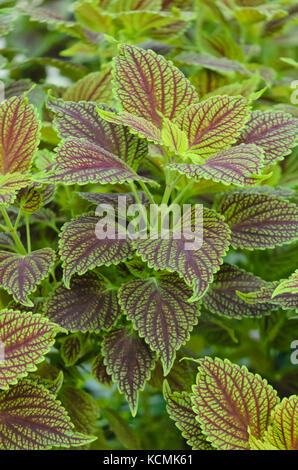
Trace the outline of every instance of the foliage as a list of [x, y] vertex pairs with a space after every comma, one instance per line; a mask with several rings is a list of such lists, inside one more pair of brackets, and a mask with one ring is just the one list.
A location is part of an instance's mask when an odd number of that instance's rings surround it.
[[[297, 389], [298, 337], [298, 295], [297, 246], [298, 240], [297, 89], [297, 7], [294, 1], [210, 0], [66, 0], [59, 2], [0, 2], [0, 62], [3, 91], [0, 113], [0, 450], [70, 448], [95, 449], [298, 450], [298, 404]], [[163, 233], [165, 223], [170, 222], [170, 231]], [[129, 211], [137, 204], [138, 214]]]

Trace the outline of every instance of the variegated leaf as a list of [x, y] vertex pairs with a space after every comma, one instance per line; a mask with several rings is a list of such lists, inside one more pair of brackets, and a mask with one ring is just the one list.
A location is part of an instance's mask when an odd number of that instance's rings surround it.
[[111, 85], [112, 78], [111, 71], [111, 67], [106, 67], [100, 72], [93, 72], [87, 75], [68, 88], [63, 95], [63, 99], [66, 101], [78, 102], [81, 101], [91, 101], [99, 103], [112, 104], [113, 102], [112, 86]]
[[30, 168], [39, 140], [39, 120], [33, 106], [28, 104], [28, 99], [21, 96], [17, 97], [13, 97], [0, 104], [0, 125], [2, 132], [0, 143], [0, 173], [4, 175], [8, 173], [26, 173]]
[[35, 370], [38, 363], [44, 360], [44, 355], [48, 353], [55, 340], [55, 335], [60, 330], [59, 326], [36, 314], [26, 313], [21, 313], [17, 311], [7, 310], [2, 310], [0, 313], [0, 339], [1, 351], [4, 357], [0, 356], [0, 389], [8, 389], [12, 384], [16, 384], [19, 379], [27, 375], [27, 373]]
[[84, 215], [65, 224], [62, 228], [61, 238], [59, 244], [60, 255], [63, 262], [64, 276], [65, 285], [69, 288], [70, 279], [74, 273], [83, 274], [97, 266], [116, 264], [126, 260], [133, 252], [129, 241], [125, 239], [117, 238], [120, 232], [115, 229], [115, 239], [108, 238], [104, 239], [97, 238], [96, 233], [96, 228], [99, 218], [93, 215]]
[[0, 412], [1, 416], [0, 425], [0, 449], [5, 450], [38, 450], [51, 449], [53, 446], [58, 447], [69, 447], [85, 445], [93, 441], [95, 438], [83, 435], [75, 432], [68, 416], [66, 412], [62, 406], [48, 390], [41, 386], [30, 382], [25, 379], [8, 390], [0, 392]]
[[11, 253], [0, 250], [0, 285], [10, 293], [11, 293], [16, 301], [28, 306], [32, 306], [33, 304], [28, 295], [35, 290], [36, 286], [47, 276], [54, 262], [55, 254], [53, 250], [49, 248], [44, 248], [26, 255], [22, 255], [17, 253]]
[[70, 101], [66, 102], [60, 99], [54, 99], [52, 98], [48, 100], [48, 107], [57, 115], [54, 121], [54, 124], [60, 136], [64, 139], [71, 137], [85, 139], [103, 149], [107, 152], [117, 157], [125, 162], [135, 170], [147, 152], [147, 145], [141, 140], [130, 133], [127, 127], [120, 125], [110, 123], [100, 117], [95, 103], [83, 101], [78, 103]]
[[189, 237], [190, 233], [180, 230], [183, 220], [189, 218], [184, 214], [182, 221], [178, 221], [177, 225], [178, 229], [169, 234], [169, 238], [164, 238], [160, 237], [155, 240], [152, 236], [146, 240], [137, 240], [135, 243], [137, 252], [149, 266], [159, 270], [165, 269], [171, 271], [176, 271], [183, 277], [187, 284], [193, 288], [193, 295], [192, 300], [198, 300], [206, 291], [213, 278], [213, 273], [217, 271], [227, 250], [229, 243], [230, 232], [228, 227], [223, 221], [220, 216], [210, 209], [205, 209], [197, 208], [192, 211], [194, 218], [203, 216], [202, 246], [198, 249], [189, 249], [185, 247], [189, 242]]
[[30, 178], [28, 174], [24, 174], [17, 172], [9, 174], [2, 175], [0, 173], [0, 204], [7, 206], [13, 203], [16, 196], [17, 191], [26, 186], [30, 183]]
[[181, 112], [174, 121], [178, 126], [187, 136], [189, 144], [188, 151], [184, 154], [187, 159], [188, 153], [192, 159], [195, 160], [195, 155], [206, 157], [210, 156], [229, 147], [235, 142], [246, 122], [249, 116], [246, 99], [242, 97], [214, 96], [198, 104], [193, 104]]
[[296, 205], [271, 194], [259, 194], [252, 191], [243, 191], [229, 192], [220, 197], [217, 203], [217, 207], [220, 213], [223, 214], [232, 231], [231, 242], [232, 246], [249, 249], [266, 248], [272, 248], [276, 246], [291, 242], [297, 239], [298, 233], [298, 210]]
[[93, 272], [89, 272], [82, 276], [76, 276], [72, 278], [69, 289], [61, 285], [55, 290], [46, 305], [46, 313], [47, 317], [64, 328], [71, 331], [83, 331], [81, 332], [107, 330], [111, 328], [121, 313], [117, 298], [117, 291], [106, 287], [103, 280]]
[[72, 137], [62, 142], [58, 147], [56, 161], [49, 173], [39, 176], [37, 181], [53, 183], [76, 184], [82, 185], [87, 183], [116, 184], [137, 180], [151, 182], [146, 178], [138, 175], [124, 162], [108, 151], [92, 142], [87, 140]]
[[206, 357], [199, 360], [199, 370], [196, 384], [193, 388], [192, 400], [194, 409], [203, 432], [211, 443], [219, 450], [236, 450], [249, 449], [249, 439], [248, 426], [252, 435], [259, 439], [263, 437], [270, 421], [270, 414], [279, 401], [276, 391], [269, 385], [266, 380], [262, 380], [260, 376], [250, 373], [245, 366], [240, 367], [227, 360]]
[[133, 321], [134, 325], [138, 332], [145, 340], [153, 350], [159, 353], [163, 366], [165, 375], [169, 372], [175, 359], [176, 350], [188, 340], [190, 331], [197, 322], [199, 314], [198, 305], [194, 303], [189, 303], [188, 300], [192, 295], [192, 291], [177, 274], [162, 274], [157, 278], [139, 279], [131, 281], [121, 286], [119, 294], [119, 301], [125, 312], [128, 319]]
[[182, 430], [182, 436], [187, 440], [187, 444], [194, 450], [212, 450], [213, 446], [206, 439], [206, 437], [203, 433], [195, 413], [192, 408], [193, 406], [190, 394], [186, 392], [171, 392], [170, 388], [166, 380], [164, 383], [164, 396], [166, 400], [167, 408], [170, 418], [174, 420], [176, 425], [181, 432]]
[[269, 313], [272, 309], [277, 308], [274, 303], [270, 303], [270, 298], [266, 303], [253, 304], [249, 304], [237, 295], [237, 290], [246, 293], [252, 292], [264, 286], [268, 286], [269, 283], [235, 266], [224, 263], [219, 270], [214, 276], [214, 280], [202, 300], [204, 305], [212, 312], [218, 314], [228, 317], [238, 318], [249, 317], [258, 317]]
[[126, 328], [120, 328], [108, 333], [103, 342], [102, 351], [104, 357], [104, 361], [107, 367], [107, 372], [112, 375], [113, 379], [118, 385], [120, 392], [124, 393], [130, 407], [133, 417], [136, 414], [138, 405], [138, 395], [139, 391], [144, 389], [145, 383], [149, 378], [151, 371], [154, 366], [154, 356], [147, 344], [132, 331]]
[[[242, 185], [246, 184], [247, 178], [249, 175], [258, 174], [263, 167], [263, 151], [261, 148], [254, 145], [238, 145], [226, 150], [221, 151], [210, 157], [203, 163], [201, 165], [191, 164], [175, 163], [168, 165], [168, 167], [195, 180], [206, 179], [211, 179], [216, 182], [220, 182], [225, 184]], [[195, 156], [191, 157], [191, 159], [195, 160]]]
[[281, 112], [271, 112], [253, 111], [250, 118], [241, 134], [238, 142], [248, 144], [256, 144], [264, 149], [264, 162], [267, 166], [280, 160], [291, 151], [291, 148], [295, 146], [295, 142], [298, 131], [298, 126], [297, 119], [288, 114], [285, 114]]

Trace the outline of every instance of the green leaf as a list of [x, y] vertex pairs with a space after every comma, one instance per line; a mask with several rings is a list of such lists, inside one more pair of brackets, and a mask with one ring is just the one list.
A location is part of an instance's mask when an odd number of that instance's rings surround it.
[[67, 367], [71, 367], [72, 366], [76, 363], [80, 356], [82, 348], [81, 340], [80, 340], [79, 336], [75, 335], [69, 335], [63, 340], [60, 351], [62, 359]]
[[211, 450], [215, 448], [206, 440], [206, 437], [203, 433], [199, 423], [196, 418], [196, 414], [192, 408], [193, 406], [190, 394], [186, 392], [171, 392], [170, 388], [166, 380], [164, 382], [164, 395], [167, 405], [167, 411], [169, 414], [170, 418], [174, 420], [176, 425], [181, 432], [182, 430], [182, 436], [187, 440], [187, 444], [194, 450]]
[[237, 290], [246, 293], [252, 292], [264, 286], [268, 286], [269, 283], [235, 266], [224, 263], [221, 268], [214, 276], [214, 280], [207, 292], [202, 299], [204, 306], [214, 313], [229, 317], [237, 318], [262, 316], [268, 313], [277, 306], [270, 302], [269, 298], [267, 302], [260, 304], [249, 304], [242, 298], [237, 295]]
[[105, 408], [103, 413], [108, 422], [109, 426], [119, 441], [126, 449], [131, 450], [139, 450], [140, 446], [139, 439], [133, 429], [123, 417], [116, 411], [109, 408]]
[[0, 204], [8, 206], [14, 202], [16, 195], [17, 191], [26, 186], [30, 183], [30, 178], [28, 174], [24, 175], [24, 174], [18, 172], [14, 172], [14, 173], [2, 175], [0, 173]]
[[48, 274], [54, 262], [55, 254], [53, 250], [49, 248], [44, 248], [26, 255], [22, 255], [17, 253], [11, 253], [0, 250], [0, 285], [10, 293], [11, 293], [16, 301], [28, 306], [32, 306], [33, 303], [27, 296], [36, 289], [36, 287]]
[[232, 231], [231, 242], [232, 246], [236, 248], [239, 247], [251, 250], [270, 248], [297, 240], [298, 218], [298, 210], [296, 205], [271, 194], [260, 194], [247, 190], [237, 191], [226, 193], [221, 196], [217, 202], [216, 206], [219, 211], [225, 218]]
[[159, 353], [163, 366], [165, 375], [169, 373], [175, 359], [176, 350], [189, 339], [189, 334], [198, 320], [199, 312], [197, 303], [189, 303], [188, 300], [192, 295], [192, 291], [177, 274], [166, 274], [146, 279], [133, 280], [121, 286], [119, 293], [119, 301], [125, 312], [128, 319], [133, 321], [135, 327], [138, 331], [139, 335], [144, 338], [151, 348], [153, 350]]
[[298, 450], [298, 395], [294, 395], [288, 398], [284, 398], [281, 403], [276, 406], [272, 414], [272, 422], [265, 436], [265, 441], [273, 445], [280, 450]]
[[111, 82], [112, 80], [111, 71], [111, 67], [107, 66], [100, 72], [93, 72], [87, 75], [68, 88], [63, 95], [63, 99], [66, 101], [78, 102], [81, 101], [92, 101], [98, 103], [113, 104], [113, 98]]
[[[174, 121], [183, 132], [187, 135], [189, 143], [188, 151], [195, 160], [194, 154], [205, 158], [229, 147], [236, 141], [249, 116], [246, 98], [240, 97], [214, 96], [198, 104], [193, 104], [181, 112]], [[187, 152], [184, 157], [187, 157]]]
[[0, 449], [5, 450], [38, 450], [49, 449], [53, 447], [68, 447], [85, 445], [93, 441], [93, 437], [86, 436], [74, 432], [73, 427], [64, 409], [51, 393], [43, 387], [25, 380], [7, 390], [0, 392], [0, 412], [1, 416], [0, 425]]
[[84, 215], [73, 220], [65, 224], [62, 228], [61, 236], [59, 244], [59, 248], [60, 256], [63, 262], [64, 276], [65, 285], [69, 288], [70, 279], [74, 273], [83, 274], [97, 266], [108, 266], [112, 264], [117, 264], [127, 259], [133, 252], [129, 242], [125, 239], [117, 238], [118, 230], [115, 231], [115, 239], [105, 238], [107, 239], [99, 239], [96, 235], [96, 225], [100, 218], [93, 215]]
[[275, 390], [264, 380], [258, 375], [251, 374], [245, 366], [240, 367], [227, 360], [206, 357], [199, 360], [199, 372], [197, 376], [197, 382], [193, 389], [192, 401], [194, 410], [203, 432], [211, 443], [219, 450], [234, 450], [249, 449], [249, 440], [248, 425], [252, 435], [258, 439], [262, 438], [269, 424], [271, 412], [279, 401]]
[[202, 247], [198, 249], [187, 249], [185, 244], [189, 242], [188, 232], [189, 228], [181, 231], [181, 226], [188, 225], [188, 217], [189, 213], [184, 214], [183, 218], [177, 222], [177, 224], [172, 233], [169, 234], [169, 238], [161, 238], [155, 239], [151, 237], [146, 240], [137, 240], [135, 243], [138, 255], [151, 267], [160, 270], [176, 271], [182, 276], [187, 284], [193, 288], [193, 296], [191, 300], [198, 300], [206, 291], [210, 282], [212, 282], [214, 272], [218, 270], [229, 243], [230, 232], [228, 227], [223, 221], [220, 216], [210, 209], [204, 209], [202, 213], [202, 209], [198, 207], [192, 210], [191, 217], [195, 218], [203, 215]]
[[145, 383], [149, 378], [154, 365], [154, 356], [147, 344], [132, 331], [125, 328], [120, 328], [110, 332], [105, 336], [102, 347], [102, 352], [107, 369], [107, 371], [118, 385], [120, 392], [124, 393], [130, 407], [132, 415], [135, 416], [137, 412], [138, 402], [138, 395], [139, 391], [144, 389]]
[[88, 393], [83, 390], [74, 387], [70, 385], [67, 385], [62, 388], [59, 393], [58, 398], [61, 402], [62, 405], [66, 410], [74, 426], [76, 432], [95, 435], [98, 428], [97, 422], [99, 418], [99, 408], [94, 398]]
[[55, 335], [60, 330], [59, 326], [36, 314], [26, 313], [21, 313], [17, 311], [7, 310], [2, 310], [0, 313], [0, 342], [4, 349], [4, 362], [0, 364], [0, 389], [8, 389], [10, 385], [16, 384], [19, 379], [27, 375], [27, 373], [36, 370], [36, 364], [44, 360], [44, 355], [48, 353], [55, 340]]
[[82, 276], [75, 276], [71, 279], [70, 288], [66, 288], [63, 284], [57, 287], [48, 301], [46, 307], [46, 315], [50, 319], [64, 328], [71, 331], [80, 331], [82, 332], [107, 330], [111, 328], [121, 313], [117, 298], [117, 291], [113, 289], [106, 287], [104, 281], [93, 272], [89, 272]]

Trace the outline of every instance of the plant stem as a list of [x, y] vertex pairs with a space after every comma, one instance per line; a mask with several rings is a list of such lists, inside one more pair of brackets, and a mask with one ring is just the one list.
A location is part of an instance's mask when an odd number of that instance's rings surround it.
[[140, 184], [142, 188], [146, 194], [151, 204], [155, 204], [155, 201], [153, 196], [150, 191], [147, 187], [145, 183], [142, 181], [140, 181]]
[[27, 253], [22, 243], [13, 226], [5, 208], [2, 205], [1, 210], [1, 212], [4, 219], [7, 225], [8, 229], [5, 230], [10, 233], [12, 236], [20, 254], [27, 254]]
[[20, 209], [17, 217], [17, 218], [15, 222], [14, 229], [16, 231], [20, 220], [22, 213]]
[[27, 244], [27, 248], [29, 255], [31, 252], [31, 245], [30, 228], [29, 216], [27, 213], [25, 217], [26, 227]]
[[148, 221], [147, 212], [139, 197], [138, 193], [137, 195], [137, 190], [134, 182], [130, 182], [130, 186], [136, 200], [137, 204], [139, 204], [142, 216], [145, 222], [147, 227], [148, 227]]
[[190, 181], [182, 190], [176, 197], [172, 202], [172, 204], [178, 203], [184, 196], [187, 191], [193, 186], [193, 181]]

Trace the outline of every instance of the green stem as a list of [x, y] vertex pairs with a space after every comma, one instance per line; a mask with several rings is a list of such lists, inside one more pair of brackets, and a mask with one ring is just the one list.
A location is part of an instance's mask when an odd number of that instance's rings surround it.
[[15, 222], [14, 229], [16, 231], [20, 220], [22, 213], [20, 209], [17, 217], [17, 218]]
[[172, 204], [175, 204], [179, 202], [184, 196], [186, 192], [190, 190], [193, 185], [193, 181], [191, 181], [181, 190], [176, 197], [172, 202]]
[[27, 253], [22, 243], [13, 226], [5, 208], [2, 205], [1, 210], [1, 212], [4, 219], [7, 225], [8, 229], [9, 230], [6, 229], [12, 236], [20, 254], [27, 254]]
[[153, 196], [150, 191], [147, 187], [143, 181], [140, 181], [140, 184], [142, 188], [146, 194], [151, 204], [155, 204], [155, 201]]
[[173, 180], [169, 173], [170, 172], [166, 172], [166, 185], [163, 197], [161, 203], [162, 204], [168, 204], [169, 200], [171, 196], [172, 191], [175, 187], [178, 182], [181, 178], [182, 176], [180, 175]]
[[148, 228], [148, 221], [147, 212], [139, 197], [138, 193], [137, 195], [137, 190], [134, 182], [130, 182], [131, 191], [133, 192], [136, 202], [140, 205], [140, 209], [144, 220], [146, 223]]
[[26, 227], [27, 244], [27, 248], [29, 255], [31, 252], [31, 244], [30, 227], [29, 216], [27, 213], [25, 217]]

